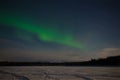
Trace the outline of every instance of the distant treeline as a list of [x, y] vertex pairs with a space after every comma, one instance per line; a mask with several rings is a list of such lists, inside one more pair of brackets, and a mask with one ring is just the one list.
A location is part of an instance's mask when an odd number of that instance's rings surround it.
[[103, 59], [104, 58], [100, 59], [102, 58], [98, 59], [91, 59], [90, 61], [76, 62], [7, 62], [9, 61], [0, 62], [0, 66], [120, 66], [120, 56], [110, 56], [112, 57], [108, 57]]

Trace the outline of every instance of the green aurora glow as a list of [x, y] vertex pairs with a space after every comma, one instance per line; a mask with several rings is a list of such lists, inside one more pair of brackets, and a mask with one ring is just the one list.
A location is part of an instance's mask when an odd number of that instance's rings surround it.
[[38, 24], [35, 24], [25, 21], [23, 17], [12, 15], [0, 14], [0, 22], [1, 24], [9, 26], [14, 27], [17, 29], [21, 29], [32, 33], [36, 34], [40, 40], [47, 42], [53, 42], [64, 45], [71, 47], [78, 48], [83, 48], [83, 45], [80, 43], [75, 41], [73, 36], [71, 35], [73, 34], [65, 34], [61, 33], [58, 29], [52, 28], [49, 26], [42, 26]]

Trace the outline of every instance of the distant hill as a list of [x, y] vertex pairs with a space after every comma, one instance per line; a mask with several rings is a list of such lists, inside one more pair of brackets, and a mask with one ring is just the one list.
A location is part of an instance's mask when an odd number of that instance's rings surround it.
[[[107, 58], [100, 58], [100, 59], [91, 59], [90, 61], [79, 62], [75, 63], [75, 65], [79, 65], [80, 66], [81, 65], [81, 66], [120, 66], [120, 56], [111, 56], [111, 57], [107, 57]], [[74, 63], [73, 64], [74, 64]]]
[[76, 62], [57, 62], [59, 63], [55, 62], [7, 62], [9, 61], [5, 62], [7, 61], [1, 62], [0, 61], [0, 66], [120, 66], [120, 56], [111, 56], [111, 57], [96, 59], [91, 59], [90, 61]]

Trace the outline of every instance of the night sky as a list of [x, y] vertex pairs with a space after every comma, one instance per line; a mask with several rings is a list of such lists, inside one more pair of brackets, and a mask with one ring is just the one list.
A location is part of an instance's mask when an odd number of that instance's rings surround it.
[[92, 58], [103, 58], [109, 56], [120, 55], [120, 4], [119, 0], [1, 0], [0, 3], [0, 61], [79, 61], [88, 60]]

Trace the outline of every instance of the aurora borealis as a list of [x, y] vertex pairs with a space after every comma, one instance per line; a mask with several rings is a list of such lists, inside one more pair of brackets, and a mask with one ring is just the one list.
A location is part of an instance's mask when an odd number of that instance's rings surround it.
[[116, 55], [120, 55], [120, 36], [119, 38], [120, 30], [120, 12], [119, 7], [120, 9], [119, 1], [115, 0], [85, 0], [87, 1], [81, 0], [5, 0], [0, 2], [0, 55], [0, 61], [75, 61], [88, 60], [92, 58], [96, 58], [109, 56]]
[[49, 42], [55, 42], [61, 44], [67, 45], [71, 47], [80, 48], [82, 48], [82, 45], [79, 43], [75, 41], [74, 42], [74, 37], [70, 34], [64, 34], [59, 31], [59, 30], [52, 28], [52, 30], [50, 26], [47, 27], [47, 28], [44, 26], [39, 26], [37, 23], [36, 25], [25, 22], [24, 19], [19, 18], [20, 16], [5, 15], [0, 14], [2, 15], [1, 16], [2, 18], [0, 20], [3, 25], [6, 25], [14, 27], [20, 29], [22, 29], [29, 32], [36, 34], [40, 40], [46, 41]]

